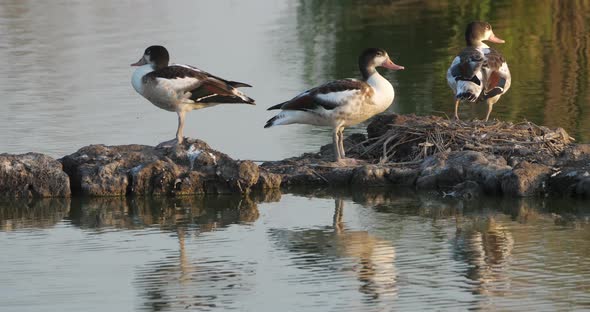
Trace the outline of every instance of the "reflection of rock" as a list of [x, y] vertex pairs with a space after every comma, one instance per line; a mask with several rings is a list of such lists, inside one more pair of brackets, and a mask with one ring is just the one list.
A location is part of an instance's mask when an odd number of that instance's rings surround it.
[[250, 161], [237, 161], [224, 154], [212, 149], [204, 141], [188, 139], [182, 145], [171, 147], [156, 147], [140, 145], [127, 145], [115, 146], [93, 145], [85, 147], [76, 152], [61, 159], [65, 170], [71, 178], [73, 194], [97, 196], [105, 196], [133, 194], [140, 195], [171, 195], [211, 193], [248, 193], [252, 188], [268, 189], [277, 188], [281, 179], [265, 171], [261, 180], [259, 167]]
[[215, 196], [206, 196], [158, 197], [154, 198], [144, 197], [129, 198], [111, 197], [89, 198], [78, 200], [74, 200], [70, 216], [72, 223], [84, 228], [94, 228], [111, 227], [127, 229], [140, 228], [156, 224], [165, 229], [175, 230], [178, 226], [198, 225], [200, 233], [227, 226], [234, 223], [248, 223], [256, 221], [259, 216], [257, 205], [249, 196], [227, 195], [217, 195]]
[[469, 180], [455, 185], [452, 190], [452, 196], [460, 198], [467, 200], [469, 200], [480, 197], [483, 192], [481, 186], [477, 183]]
[[260, 191], [256, 191], [250, 194], [251, 198], [256, 202], [279, 202], [281, 199], [282, 194], [280, 189], [269, 189], [271, 190]]
[[389, 241], [379, 239], [365, 231], [354, 231], [346, 230], [342, 222], [343, 210], [343, 203], [342, 199], [336, 199], [332, 228], [298, 230], [270, 229], [271, 237], [279, 247], [284, 248], [293, 253], [292, 259], [298, 267], [305, 268], [319, 275], [328, 274], [353, 274], [361, 284], [359, 290], [371, 300], [378, 300], [383, 302], [387, 298], [393, 298], [396, 294], [395, 250]]
[[68, 216], [70, 209], [70, 199], [66, 198], [44, 198], [46, 199], [20, 200], [16, 200], [0, 202], [0, 231], [9, 231], [22, 228], [45, 228], [53, 226]]
[[37, 197], [68, 197], [70, 194], [70, 186], [68, 177], [62, 170], [62, 166], [59, 162], [48, 156], [37, 153], [28, 153], [19, 155], [0, 154], [0, 197], [18, 197], [22, 198]]

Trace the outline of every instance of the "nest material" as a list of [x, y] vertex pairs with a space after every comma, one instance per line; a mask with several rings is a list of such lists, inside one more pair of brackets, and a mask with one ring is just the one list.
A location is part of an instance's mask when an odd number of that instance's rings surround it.
[[527, 121], [516, 123], [499, 121], [492, 123], [477, 121], [470, 122], [456, 121], [431, 116], [429, 117], [416, 117], [408, 118], [399, 123], [392, 123], [387, 125], [388, 130], [383, 134], [377, 137], [371, 138], [365, 142], [364, 158], [377, 159], [382, 163], [401, 162], [419, 162], [431, 155], [443, 152], [466, 150], [479, 151], [503, 156], [507, 159], [512, 156], [528, 156], [533, 158], [558, 156], [573, 140], [563, 128], [550, 129]]

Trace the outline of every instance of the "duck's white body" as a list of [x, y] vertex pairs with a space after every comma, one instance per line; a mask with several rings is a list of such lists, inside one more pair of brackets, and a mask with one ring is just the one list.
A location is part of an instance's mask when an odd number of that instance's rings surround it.
[[387, 109], [393, 102], [395, 94], [392, 84], [376, 71], [365, 83], [356, 79], [348, 79], [348, 81], [360, 86], [367, 85], [371, 89], [363, 88], [334, 92], [310, 94], [318, 89], [308, 90], [295, 97], [292, 101], [306, 97], [312, 97], [320, 101], [328, 103], [333, 103], [334, 108], [330, 109], [322, 106], [318, 106], [311, 110], [284, 110], [276, 116], [277, 120], [271, 126], [294, 124], [308, 124], [320, 126], [341, 127], [345, 127], [358, 124], [377, 114], [381, 113]]

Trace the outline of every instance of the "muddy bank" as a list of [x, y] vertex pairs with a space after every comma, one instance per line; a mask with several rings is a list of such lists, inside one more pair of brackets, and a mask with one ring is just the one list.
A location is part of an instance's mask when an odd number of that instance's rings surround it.
[[367, 128], [368, 136], [354, 134], [345, 140], [346, 156], [358, 159], [357, 164], [352, 166], [339, 166], [331, 163], [332, 149], [330, 145], [323, 146], [320, 151], [280, 161], [262, 163], [261, 167], [282, 177], [282, 187], [291, 188], [307, 185], [324, 186], [337, 186], [350, 185], [358, 187], [393, 185], [422, 190], [435, 190], [446, 196], [470, 198], [482, 194], [524, 197], [529, 196], [559, 196], [590, 197], [590, 144], [574, 144], [572, 138], [562, 129], [551, 129], [526, 122], [515, 124], [504, 122], [456, 122], [433, 116], [394, 115], [380, 115]]

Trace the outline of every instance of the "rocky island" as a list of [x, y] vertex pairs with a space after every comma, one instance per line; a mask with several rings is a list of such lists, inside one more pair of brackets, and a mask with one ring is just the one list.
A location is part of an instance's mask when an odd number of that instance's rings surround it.
[[0, 154], [0, 197], [134, 196], [167, 196], [199, 194], [249, 193], [254, 191], [284, 188], [343, 186], [365, 187], [382, 186], [399, 186], [436, 191], [445, 196], [469, 198], [483, 194], [506, 196], [559, 196], [590, 197], [590, 144], [578, 144], [561, 128], [551, 129], [528, 122], [514, 123], [505, 122], [453, 121], [439, 117], [389, 114], [376, 117], [367, 127], [367, 135], [354, 134], [345, 139], [346, 154], [358, 160], [355, 165], [341, 166], [331, 162], [333, 148], [329, 145], [323, 146], [319, 152], [258, 165], [248, 160], [235, 160], [224, 154], [211, 148], [204, 141], [189, 139], [177, 146], [122, 145], [118, 146], [90, 145], [57, 160], [43, 154], [29, 153], [20, 155]]

